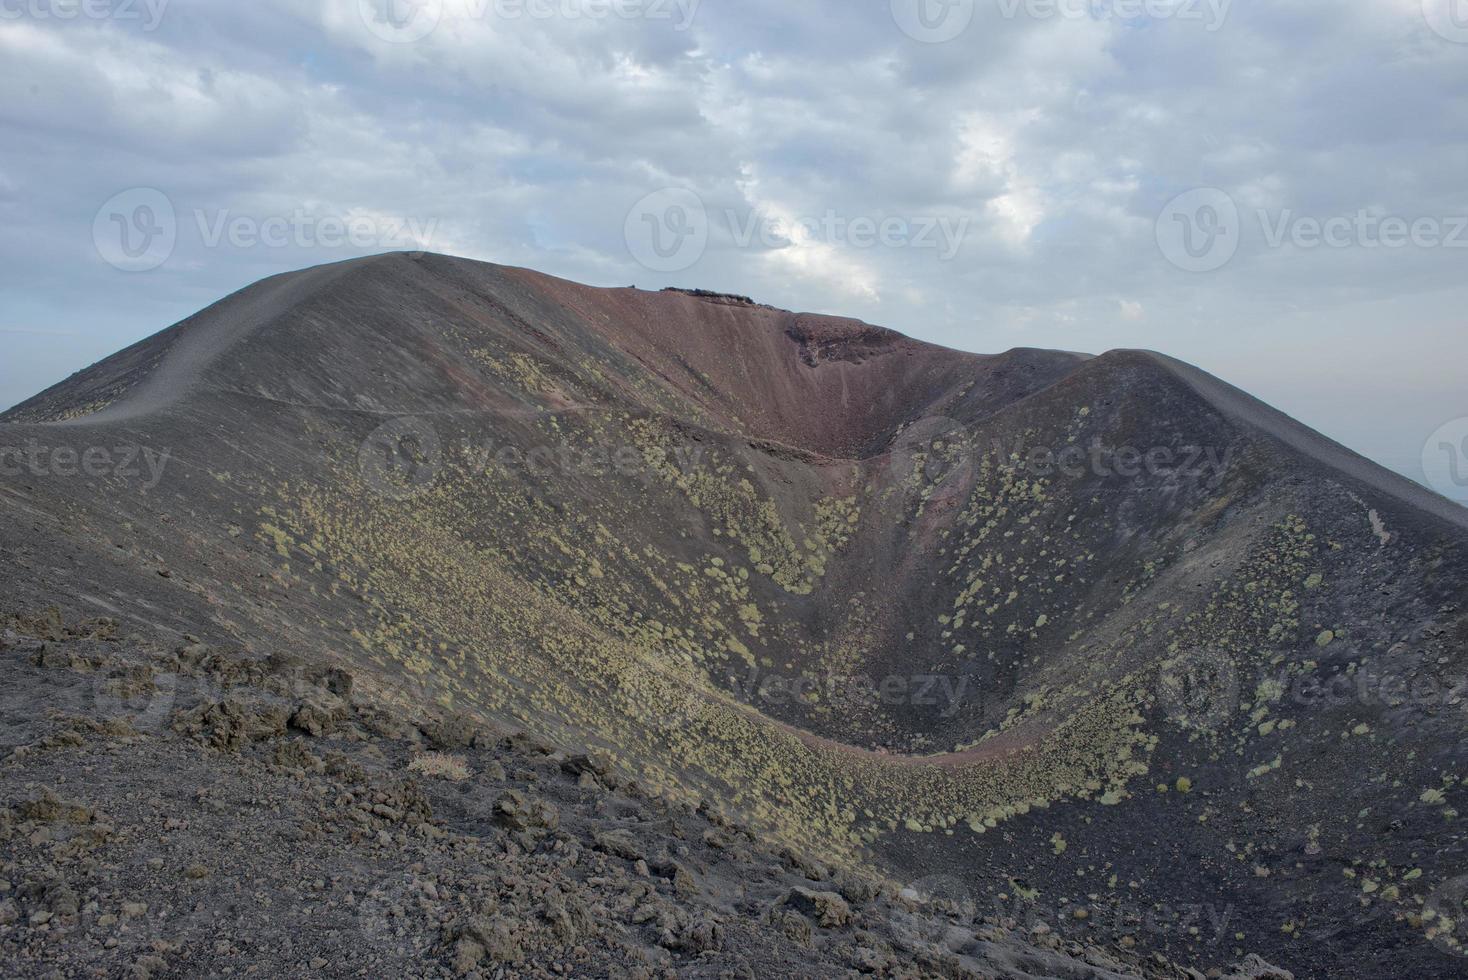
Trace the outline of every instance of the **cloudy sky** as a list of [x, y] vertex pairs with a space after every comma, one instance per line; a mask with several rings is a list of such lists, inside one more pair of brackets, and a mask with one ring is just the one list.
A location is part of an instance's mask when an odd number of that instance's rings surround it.
[[0, 405], [7, 405], [267, 274], [371, 252], [420, 247], [536, 269], [599, 285], [712, 287], [795, 309], [845, 313], [964, 350], [1156, 348], [1201, 365], [1392, 468], [1467, 500], [1468, 410], [1468, 0], [253, 0], [0, 0]]

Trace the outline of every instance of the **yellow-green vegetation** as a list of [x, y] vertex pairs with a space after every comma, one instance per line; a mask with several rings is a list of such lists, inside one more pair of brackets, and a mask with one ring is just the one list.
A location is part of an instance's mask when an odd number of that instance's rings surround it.
[[500, 354], [484, 349], [473, 349], [471, 355], [495, 376], [527, 392], [539, 394], [548, 394], [558, 391], [560, 386], [546, 366], [530, 355], [517, 351]]
[[[712, 796], [791, 842], [836, 859], [854, 856], [862, 844], [900, 827], [943, 832], [965, 826], [980, 832], [1013, 815], [1067, 796], [1120, 798], [1127, 779], [1146, 771], [1138, 691], [1112, 690], [1002, 761], [981, 756], [939, 764], [885, 757], [803, 738], [716, 691], [705, 681], [708, 665], [753, 656], [745, 642], [770, 629], [768, 618], [748, 592], [749, 570], [712, 555], [698, 564], [661, 553], [652, 543], [629, 540], [599, 523], [596, 506], [572, 516], [545, 505], [506, 476], [447, 474], [422, 495], [400, 504], [359, 492], [334, 494], [316, 485], [284, 488], [280, 507], [262, 516], [272, 547], [289, 555], [293, 564], [333, 569], [341, 592], [362, 597], [372, 622], [352, 631], [364, 657], [390, 675], [411, 677], [438, 702], [529, 723], [558, 736], [599, 739], [642, 783], [691, 799]], [[804, 553], [832, 552], [855, 524], [855, 502], [839, 497], [812, 505], [821, 545]], [[726, 530], [755, 498], [749, 486], [723, 497], [709, 474], [677, 489], [724, 516]], [[761, 531], [731, 537], [758, 545], [795, 540], [769, 509]], [[714, 499], [739, 502], [720, 511]]]
[[458, 756], [435, 752], [417, 756], [408, 765], [408, 771], [429, 777], [457, 782], [469, 779], [472, 773], [464, 759]]
[[[718, 439], [656, 418], [607, 413], [527, 419], [494, 435], [526, 445], [635, 446], [646, 472], [594, 480], [559, 473], [533, 480], [515, 469], [468, 470], [451, 457], [432, 486], [400, 503], [360, 488], [346, 460], [341, 479], [279, 488], [279, 504], [260, 515], [261, 534], [293, 580], [308, 571], [362, 611], [343, 623], [367, 660], [419, 697], [609, 752], [626, 775], [659, 792], [695, 801], [711, 800], [785, 841], [836, 861], [857, 859], [865, 846], [891, 833], [984, 833], [1008, 819], [1068, 798], [1121, 806], [1159, 739], [1147, 723], [1160, 651], [1204, 641], [1240, 652], [1274, 632], [1299, 630], [1294, 597], [1313, 549], [1302, 524], [1291, 519], [1260, 541], [1251, 559], [1196, 612], [1182, 613], [1161, 602], [1138, 614], [1138, 626], [1113, 642], [1070, 640], [1084, 669], [1077, 682], [1022, 691], [1010, 716], [959, 755], [925, 757], [884, 756], [804, 735], [737, 700], [716, 679], [744, 669], [856, 671], [872, 656], [869, 601], [859, 592], [846, 596], [839, 629], [812, 635], [797, 615], [859, 534], [871, 491], [846, 472], [815, 480], [808, 468], [773, 457], [739, 455]], [[978, 652], [986, 635], [1048, 638], [1053, 622], [1074, 618], [1064, 585], [1092, 560], [1075, 517], [1012, 460], [985, 460], [937, 539], [957, 595], [939, 628], [945, 650]], [[1140, 599], [1164, 563], [1139, 568], [1129, 586]]]
[[641, 418], [632, 422], [629, 428], [650, 470], [679, 490], [708, 519], [713, 536], [724, 537], [742, 547], [755, 571], [768, 577], [792, 594], [809, 595], [824, 575], [831, 556], [847, 543], [860, 514], [854, 498], [820, 501], [812, 506], [812, 526], [804, 532], [799, 524], [789, 525], [773, 500], [759, 491], [747, 470], [741, 470], [732, 460], [702, 460], [681, 465], [672, 447], [674, 429], [670, 424]]
[[943, 639], [957, 638], [964, 654], [990, 648], [1001, 637], [1011, 649], [1015, 639], [1037, 638], [1051, 621], [1074, 610], [1052, 605], [1036, 610], [1035, 605], [1055, 601], [1048, 598], [1065, 593], [1067, 580], [1075, 578], [1092, 557], [1079, 543], [1081, 528], [1058, 511], [1059, 503], [1047, 496], [1048, 479], [1026, 472], [1021, 455], [1015, 452], [1005, 456], [951, 439], [934, 451], [957, 452], [978, 460], [973, 467], [974, 485], [957, 517], [942, 532], [943, 546], [938, 553], [949, 559], [944, 573], [959, 583], [951, 612], [941, 619]]

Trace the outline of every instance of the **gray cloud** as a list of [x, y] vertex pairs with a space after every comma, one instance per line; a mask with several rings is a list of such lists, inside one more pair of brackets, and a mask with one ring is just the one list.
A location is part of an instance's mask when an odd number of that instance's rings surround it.
[[[394, 44], [370, 16], [385, 0], [163, 4], [160, 19], [56, 19], [39, 0], [10, 1], [0, 19], [0, 256], [5, 272], [0, 402], [8, 404], [246, 283], [281, 270], [412, 244], [452, 252], [609, 285], [694, 285], [742, 292], [779, 305], [855, 315], [951, 346], [987, 351], [1021, 344], [1095, 350], [1134, 345], [1164, 349], [1253, 389], [1347, 444], [1417, 477], [1422, 444], [1444, 421], [1468, 415], [1457, 366], [1465, 362], [1466, 246], [1376, 246], [1354, 216], [1447, 224], [1468, 213], [1468, 47], [1435, 31], [1420, 0], [1365, 0], [1359, 3], [1182, 0], [1133, 18], [1125, 1], [976, 0], [968, 27], [947, 43], [926, 43], [901, 30], [906, 0], [862, 4], [645, 0], [645, 16], [597, 15], [632, 1], [564, 0], [528, 7], [501, 0], [416, 0], [439, 21], [421, 40]], [[697, 193], [708, 219], [708, 245], [692, 264], [662, 273], [638, 264], [625, 238], [629, 209], [651, 192], [676, 186]], [[98, 209], [116, 194], [140, 187], [162, 191], [176, 215], [176, 240], [165, 261], [142, 273], [111, 267], [93, 242]], [[1220, 188], [1239, 214], [1230, 260], [1211, 273], [1184, 272], [1158, 246], [1158, 220], [1169, 200], [1196, 187]], [[922, 224], [940, 220], [963, 230], [956, 253], [913, 245]], [[1343, 247], [1308, 244], [1310, 223], [1353, 218]], [[905, 233], [870, 245], [851, 229], [896, 221]], [[74, 331], [64, 347], [14, 329]]]

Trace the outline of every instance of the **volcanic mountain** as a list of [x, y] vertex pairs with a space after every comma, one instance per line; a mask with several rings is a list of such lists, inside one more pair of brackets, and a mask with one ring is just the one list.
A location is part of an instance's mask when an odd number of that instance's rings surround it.
[[264, 655], [279, 650], [351, 671], [359, 686], [408, 709], [429, 705], [601, 756], [620, 778], [745, 826], [816, 861], [870, 871], [999, 917], [1037, 916], [1059, 935], [1165, 955], [1206, 972], [1254, 951], [1301, 976], [1463, 976], [1465, 711], [1468, 512], [1338, 446], [1220, 380], [1159, 353], [1120, 350], [1096, 356], [1021, 348], [989, 357], [935, 347], [859, 321], [787, 312], [721, 293], [591, 288], [523, 270], [434, 255], [391, 254], [268, 278], [0, 415], [0, 593], [14, 612], [47, 608]]

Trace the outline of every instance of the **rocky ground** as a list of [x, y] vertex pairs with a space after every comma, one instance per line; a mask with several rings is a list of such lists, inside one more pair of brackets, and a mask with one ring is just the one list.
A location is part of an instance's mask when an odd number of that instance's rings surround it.
[[[749, 832], [683, 805], [664, 803], [611, 775], [598, 759], [471, 723], [460, 715], [401, 714], [345, 671], [283, 654], [255, 659], [183, 640], [123, 636], [110, 619], [67, 625], [51, 610], [0, 624], [0, 885], [0, 973], [18, 977], [326, 976], [335, 977], [829, 977], [1188, 977], [1201, 975], [1117, 945], [1106, 950], [1062, 939], [1035, 917], [996, 919], [971, 906], [771, 849]], [[1233, 977], [1289, 977], [1251, 956]]]

